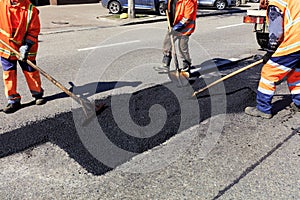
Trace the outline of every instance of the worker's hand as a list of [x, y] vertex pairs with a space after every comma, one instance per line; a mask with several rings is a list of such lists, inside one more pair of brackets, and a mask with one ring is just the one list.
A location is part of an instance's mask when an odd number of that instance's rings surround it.
[[167, 1], [164, 1], [162, 4], [162, 9], [167, 12], [168, 8], [168, 4]]
[[29, 51], [34, 44], [34, 42], [28, 39], [25, 39], [25, 40], [23, 44], [19, 49], [20, 56], [19, 59], [20, 60], [24, 62], [26, 61], [29, 53]]
[[20, 60], [24, 62], [27, 60], [29, 51], [29, 47], [26, 43], [25, 45], [22, 45], [19, 49], [20, 56], [19, 59]]
[[272, 56], [274, 52], [270, 51], [266, 51], [268, 52], [262, 57], [264, 65], [265, 64], [268, 62], [268, 61]]

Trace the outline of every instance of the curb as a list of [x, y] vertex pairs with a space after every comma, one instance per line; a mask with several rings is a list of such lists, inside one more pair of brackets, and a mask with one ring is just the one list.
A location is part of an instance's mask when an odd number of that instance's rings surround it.
[[[216, 11], [217, 12], [207, 13], [203, 13], [197, 14], [197, 18], [200, 17], [210, 16], [214, 16], [226, 14], [238, 13], [242, 13], [247, 12], [246, 10], [234, 9], [232, 10]], [[164, 16], [159, 16], [161, 17], [156, 17], [153, 19], [148, 19], [136, 21], [123, 23], [119, 26], [135, 25], [139, 24], [143, 24], [157, 22], [166, 21], [166, 17]]]
[[[126, 26], [151, 23], [166, 21], [166, 17], [164, 16], [158, 16], [148, 19], [143, 19], [132, 21], [122, 23], [105, 27], [103, 26], [93, 26], [78, 28], [72, 27], [68, 27], [65, 29], [61, 30], [45, 31], [44, 33], [43, 29], [40, 34], [41, 35], [45, 35], [63, 33], [69, 32], [82, 31], [96, 29], [104, 28], [108, 28], [120, 26]], [[210, 16], [214, 16], [228, 14], [238, 13], [242, 13], [246, 12], [246, 10], [234, 9], [230, 10], [218, 11], [215, 12], [209, 13], [203, 13], [197, 14], [197, 18], [200, 17]]]

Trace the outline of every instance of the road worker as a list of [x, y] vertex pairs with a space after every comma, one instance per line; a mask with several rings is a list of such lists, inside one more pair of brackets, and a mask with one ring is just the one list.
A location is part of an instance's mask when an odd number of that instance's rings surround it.
[[163, 55], [162, 66], [157, 68], [158, 70], [163, 71], [169, 71], [172, 57], [172, 53], [171, 34], [173, 35], [174, 41], [178, 41], [178, 46], [182, 63], [182, 71], [189, 71], [191, 66], [191, 60], [189, 50], [189, 38], [191, 34], [195, 31], [195, 27], [197, 10], [197, 0], [166, 0], [165, 5], [165, 9], [169, 14], [172, 30], [168, 31], [164, 39], [163, 46]]
[[5, 90], [5, 94], [8, 99], [8, 105], [2, 110], [6, 113], [12, 113], [21, 108], [21, 97], [17, 90], [17, 62], [19, 63], [25, 76], [27, 84], [33, 97], [35, 98], [35, 104], [40, 105], [45, 103], [45, 99], [43, 99], [43, 91], [41, 84], [40, 73], [28, 65], [26, 61], [28, 59], [35, 64], [36, 62], [36, 56], [38, 48], [38, 36], [40, 32], [39, 10], [28, 0], [0, 0], [0, 39], [4, 42], [8, 44], [16, 50], [20, 52], [20, 56], [19, 58], [4, 45], [0, 44], [0, 57], [3, 70], [3, 77]]
[[292, 0], [269, 0], [269, 4], [267, 10], [267, 17], [269, 28], [269, 45], [267, 53], [264, 55], [263, 59], [264, 65], [261, 72], [261, 77], [258, 88], [257, 95], [257, 103], [256, 107], [248, 107], [244, 110], [246, 114], [258, 117], [267, 118], [272, 118], [272, 100], [276, 87], [276, 83], [286, 77], [288, 86], [291, 93], [292, 99], [291, 107], [296, 111], [300, 111], [300, 68], [296, 68], [300, 66], [300, 22], [299, 24], [300, 16], [300, 5], [298, 1]]

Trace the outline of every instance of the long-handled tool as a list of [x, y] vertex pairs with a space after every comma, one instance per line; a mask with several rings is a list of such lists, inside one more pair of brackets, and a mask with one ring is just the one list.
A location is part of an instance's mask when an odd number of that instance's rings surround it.
[[203, 88], [196, 91], [191, 95], [194, 96], [195, 96], [200, 93], [217, 84], [221, 82], [238, 74], [246, 70], [262, 63], [264, 61], [261, 59], [257, 61], [236, 71], [233, 72], [215, 81]]
[[169, 13], [167, 10], [165, 11], [166, 15], [168, 24], [168, 28], [170, 35], [171, 44], [172, 52], [174, 60], [175, 68], [176, 69], [175, 72], [170, 71], [169, 73], [169, 77], [172, 79], [171, 77], [175, 77], [181, 87], [187, 85], [188, 81], [187, 77], [182, 74], [180, 69], [179, 66], [176, 50], [174, 36], [172, 33], [172, 29], [170, 19]]
[[[71, 92], [59, 82], [56, 80], [42, 69], [33, 63], [29, 60], [26, 60], [27, 63], [33, 68], [38, 71], [51, 82], [64, 92], [82, 106], [85, 115], [85, 119], [83, 122], [84, 125], [88, 124], [91, 119], [96, 116], [96, 113], [103, 109], [105, 105], [103, 104], [98, 105], [94, 105], [89, 101], [85, 99], [81, 98], [77, 96], [73, 93]], [[20, 57], [20, 53], [13, 48], [9, 45], [0, 39], [0, 43], [1, 43], [11, 51], [18, 57]]]

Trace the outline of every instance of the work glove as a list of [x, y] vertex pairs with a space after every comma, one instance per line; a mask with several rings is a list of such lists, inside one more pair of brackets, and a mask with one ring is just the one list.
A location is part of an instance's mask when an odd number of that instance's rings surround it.
[[272, 51], [267, 51], [267, 53], [262, 57], [264, 65], [265, 64], [266, 64], [272, 56], [274, 52]]
[[167, 12], [168, 8], [168, 0], [164, 0], [162, 5], [162, 9]]
[[19, 51], [20, 55], [19, 60], [25, 62], [27, 60], [30, 48], [31, 48], [34, 43], [33, 42], [29, 40], [25, 40], [24, 44], [19, 48]]
[[162, 8], [163, 10], [167, 12], [168, 8], [168, 4], [166, 0], [164, 3], [163, 1]]
[[180, 21], [181, 22], [179, 22], [173, 26], [172, 30], [175, 32], [179, 32], [181, 30], [185, 27], [185, 24]]

